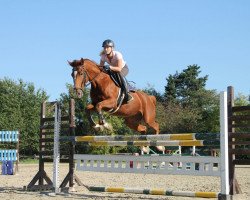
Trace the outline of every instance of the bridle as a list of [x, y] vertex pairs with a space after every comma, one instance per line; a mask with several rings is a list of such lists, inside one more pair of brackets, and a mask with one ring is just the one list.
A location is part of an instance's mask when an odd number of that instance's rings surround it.
[[[100, 73], [99, 73], [92, 78], [90, 76], [88, 72], [84, 67], [84, 64], [83, 64], [78, 67], [81, 67], [83, 71], [84, 72], [80, 73], [80, 76], [83, 76], [83, 80], [81, 86], [81, 88], [76, 88], [75, 86], [75, 90], [84, 90], [82, 89], [86, 87], [88, 86], [101, 74], [104, 70], [103, 68], [100, 72]], [[73, 74], [76, 71], [74, 67], [73, 69]], [[75, 74], [74, 76], [74, 81], [75, 79]], [[83, 86], [84, 84], [84, 87]]]

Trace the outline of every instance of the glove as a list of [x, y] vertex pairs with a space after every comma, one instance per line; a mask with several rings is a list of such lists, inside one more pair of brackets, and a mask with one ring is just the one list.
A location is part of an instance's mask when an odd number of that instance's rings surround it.
[[103, 67], [105, 71], [110, 71], [110, 66], [108, 65], [104, 65], [104, 67]]

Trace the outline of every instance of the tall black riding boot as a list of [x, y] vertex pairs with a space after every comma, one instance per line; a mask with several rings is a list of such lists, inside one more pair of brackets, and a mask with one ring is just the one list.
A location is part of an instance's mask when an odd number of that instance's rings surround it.
[[125, 77], [124, 77], [120, 75], [121, 84], [121, 88], [123, 91], [125, 95], [124, 100], [126, 102], [130, 101], [131, 100], [131, 96], [127, 93], [129, 93], [128, 88], [128, 86], [126, 82]]

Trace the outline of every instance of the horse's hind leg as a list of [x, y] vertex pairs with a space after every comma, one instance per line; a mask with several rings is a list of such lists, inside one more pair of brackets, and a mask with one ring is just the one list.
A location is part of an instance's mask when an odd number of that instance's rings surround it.
[[[144, 114], [143, 119], [144, 117], [144, 122], [150, 127], [154, 129], [155, 133], [155, 134], [159, 134], [159, 125], [155, 120], [156, 116], [155, 112], [150, 111], [146, 111]], [[154, 108], [153, 110], [155, 110]]]
[[[159, 124], [155, 121], [155, 117], [152, 115], [151, 117], [145, 118], [144, 119], [146, 124], [155, 130], [155, 134], [159, 134]], [[156, 148], [160, 151], [164, 152], [165, 151], [165, 147], [163, 146], [156, 146]]]
[[141, 124], [140, 123], [140, 122], [142, 118], [141, 116], [133, 116], [135, 117], [126, 118], [125, 121], [126, 125], [130, 128], [143, 134], [145, 134], [147, 130], [147, 127]]
[[141, 104], [143, 111], [143, 119], [146, 124], [150, 127], [154, 129], [155, 133], [155, 134], [159, 134], [159, 124], [155, 121], [156, 117], [156, 98], [153, 96], [149, 96], [144, 93], [138, 93], [138, 94], [140, 97], [142, 104]]
[[151, 122], [146, 122], [148, 126], [149, 126], [155, 130], [155, 134], [159, 134], [159, 124], [158, 123], [154, 121], [149, 121]]
[[[141, 133], [142, 134], [146, 134], [147, 128], [147, 127], [141, 124], [140, 123], [142, 119], [142, 117], [140, 116], [134, 116], [136, 117], [126, 118], [125, 121], [126, 125], [130, 128]], [[147, 153], [149, 153], [149, 148], [144, 146], [141, 146], [140, 148], [142, 152]]]
[[[147, 109], [145, 110], [143, 118], [145, 123], [150, 127], [154, 129], [155, 133], [155, 134], [159, 134], [160, 130], [159, 132], [159, 125], [156, 121], [156, 112], [155, 105], [152, 105], [151, 109]], [[160, 151], [164, 152], [165, 151], [165, 147], [163, 146], [156, 146], [156, 148]]]

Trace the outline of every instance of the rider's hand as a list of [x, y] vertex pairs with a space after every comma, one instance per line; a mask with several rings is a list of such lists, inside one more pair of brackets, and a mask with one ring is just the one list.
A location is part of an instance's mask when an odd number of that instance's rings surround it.
[[104, 67], [103, 67], [105, 71], [110, 71], [110, 66], [108, 65], [104, 65]]

